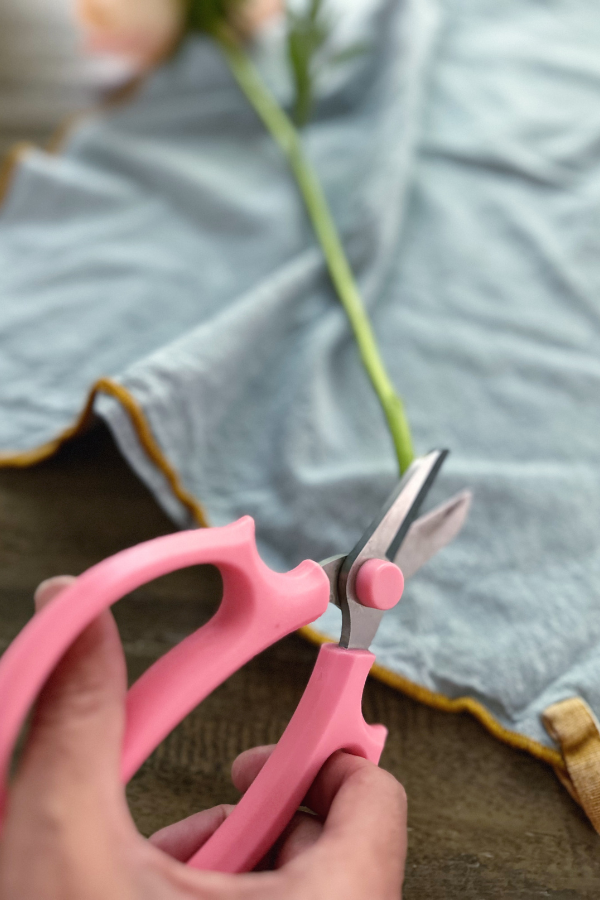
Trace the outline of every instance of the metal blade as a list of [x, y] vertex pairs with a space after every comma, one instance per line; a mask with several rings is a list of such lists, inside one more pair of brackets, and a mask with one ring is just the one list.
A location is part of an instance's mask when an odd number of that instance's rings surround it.
[[393, 559], [412, 522], [416, 517], [420, 507], [435, 479], [448, 452], [447, 450], [435, 450], [424, 456], [414, 460], [405, 475], [388, 498], [380, 512], [347, 556], [340, 573], [344, 584], [351, 567], [354, 571], [367, 559], [373, 557]]
[[466, 490], [459, 493], [444, 503], [412, 522], [392, 561], [402, 570], [405, 579], [409, 579], [434, 555], [453, 540], [460, 531], [467, 517], [472, 499], [472, 493]]
[[329, 580], [330, 586], [330, 593], [329, 602], [339, 607], [340, 603], [338, 593], [338, 580], [341, 567], [345, 559], [345, 554], [330, 557], [320, 562], [321, 566], [325, 572]]
[[371, 643], [383, 614], [381, 610], [371, 609], [361, 604], [355, 593], [355, 583], [358, 571], [363, 563], [372, 558], [393, 559], [417, 515], [420, 506], [432, 485], [447, 454], [448, 450], [436, 450], [414, 461], [400, 483], [386, 502], [379, 514], [340, 565], [337, 589], [338, 600], [342, 613], [342, 631], [339, 646], [349, 649], [367, 649]]

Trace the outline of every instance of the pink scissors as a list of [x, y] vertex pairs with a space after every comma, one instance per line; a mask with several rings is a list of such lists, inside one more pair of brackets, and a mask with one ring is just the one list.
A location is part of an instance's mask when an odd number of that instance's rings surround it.
[[140, 585], [175, 569], [210, 562], [221, 570], [224, 598], [212, 619], [156, 662], [130, 689], [127, 701], [127, 723], [122, 762], [122, 779], [127, 782], [162, 739], [223, 680], [267, 646], [320, 616], [331, 601], [342, 609], [342, 633], [339, 645], [323, 644], [301, 701], [269, 760], [230, 816], [187, 864], [198, 868], [229, 872], [251, 871], [275, 842], [295, 812], [322, 765], [336, 750], [343, 749], [378, 763], [387, 733], [383, 725], [367, 725], [361, 713], [362, 691], [375, 656], [368, 650], [385, 611], [399, 601], [403, 587], [402, 566], [408, 576], [455, 536], [466, 517], [471, 495], [465, 491], [419, 519], [416, 514], [448, 451], [435, 451], [415, 461], [378, 515], [350, 553], [317, 563], [308, 559], [286, 574], [272, 572], [262, 561], [256, 549], [253, 520], [248, 516], [224, 527], [200, 529], [163, 536], [118, 553], [86, 571], [28, 623], [0, 659], [0, 802], [4, 809], [8, 765], [18, 733], [35, 698], [62, 655], [85, 627], [103, 610]]

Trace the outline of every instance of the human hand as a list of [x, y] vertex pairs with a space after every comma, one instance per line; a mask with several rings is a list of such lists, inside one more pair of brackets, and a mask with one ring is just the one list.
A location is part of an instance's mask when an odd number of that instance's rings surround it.
[[[330, 758], [317, 777], [304, 802], [315, 814], [298, 813], [268, 860], [272, 869], [240, 875], [198, 871], [183, 864], [209, 838], [233, 807], [221, 806], [198, 813], [164, 829], [146, 841], [137, 831], [128, 810], [119, 774], [123, 734], [126, 679], [124, 656], [114, 620], [109, 612], [102, 614], [71, 647], [43, 689], [34, 714], [26, 746], [11, 790], [0, 846], [0, 900], [214, 900], [397, 900], [400, 894], [406, 848], [406, 803], [403, 789], [391, 775], [364, 760], [341, 752]], [[247, 789], [266, 761], [272, 748], [260, 747], [241, 754], [233, 764], [232, 781], [241, 792]], [[65, 576], [42, 583], [36, 594], [37, 608], [51, 601], [72, 580]]]

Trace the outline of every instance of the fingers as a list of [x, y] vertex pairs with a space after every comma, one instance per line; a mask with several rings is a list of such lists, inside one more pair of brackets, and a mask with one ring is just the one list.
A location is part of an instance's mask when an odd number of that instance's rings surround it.
[[[148, 839], [152, 844], [179, 861], [186, 862], [206, 841], [222, 823], [235, 807], [224, 804], [198, 813], [164, 828], [158, 831]], [[254, 780], [274, 749], [274, 745], [251, 748], [239, 755], [232, 764], [232, 780], [235, 787], [243, 794]]]
[[275, 857], [274, 868], [281, 868], [314, 845], [319, 839], [323, 831], [323, 824], [320, 818], [315, 815], [305, 812], [297, 812], [283, 834], [277, 845]]
[[[319, 817], [305, 812], [297, 812], [277, 843], [274, 853], [269, 856], [275, 868], [279, 868], [287, 863], [316, 843], [322, 833], [323, 825]], [[275, 745], [267, 745], [249, 749], [238, 756], [232, 766], [232, 779], [235, 787], [243, 793], [248, 789], [261, 770], [272, 753]]]
[[[401, 802], [406, 803], [402, 786], [390, 775], [362, 758], [340, 751], [332, 756], [323, 766], [307, 794], [304, 803], [322, 819], [326, 819], [333, 801], [344, 784], [360, 772], [369, 771], [369, 778], [388, 784], [392, 795], [399, 795]], [[240, 754], [234, 761], [232, 767], [232, 780], [236, 788], [243, 793], [248, 789], [264, 766], [274, 749], [275, 745], [267, 745], [252, 748]]]
[[[152, 844], [175, 859], [185, 862], [207, 841], [233, 810], [234, 806], [224, 804], [198, 813], [164, 828], [158, 831], [148, 839]], [[309, 847], [317, 840], [322, 830], [322, 824], [318, 818], [308, 813], [297, 813], [279, 841], [274, 855], [277, 867], [284, 864]], [[232, 766], [232, 781], [239, 791], [245, 792], [256, 777], [273, 750], [273, 746], [261, 746], [247, 750], [238, 756]]]
[[[402, 837], [406, 824], [407, 803], [404, 788], [391, 774], [366, 760], [339, 751], [326, 763], [313, 787], [311, 801], [322, 816], [329, 803], [326, 821], [326, 831], [331, 834], [338, 834], [344, 839], [352, 833], [357, 834], [357, 821], [360, 820], [360, 843], [365, 842], [371, 825], [376, 840], [382, 831], [389, 834], [394, 833], [394, 839]], [[384, 822], [387, 828], [376, 827], [379, 822]], [[317, 797], [318, 790], [322, 791], [321, 796]]]
[[368, 761], [339, 751], [331, 757], [320, 772], [311, 789], [307, 801], [308, 805], [325, 819], [322, 836], [315, 848], [323, 876], [333, 873], [347, 882], [347, 896], [385, 898], [398, 896], [403, 876], [407, 841], [406, 818], [406, 796], [403, 788], [393, 776]]
[[74, 576], [65, 575], [50, 578], [40, 583], [34, 594], [34, 604], [37, 612], [46, 605], [66, 588], [76, 580]]
[[196, 851], [201, 847], [223, 822], [227, 816], [235, 807], [224, 804], [195, 814], [158, 831], [149, 838], [152, 844], [170, 856], [182, 862], [187, 862]]
[[274, 750], [275, 745], [267, 745], [252, 748], [241, 753], [233, 762], [231, 773], [233, 784], [241, 793], [245, 793], [257, 776]]
[[[85, 882], [100, 886], [109, 880], [125, 841], [138, 837], [127, 809], [119, 773], [124, 721], [126, 678], [124, 658], [115, 622], [107, 611], [97, 618], [70, 647], [50, 677], [38, 698], [24, 752], [9, 797], [7, 816], [0, 845], [0, 894], [10, 884], [7, 896], [59, 897], [66, 883], [75, 885], [69, 895], [84, 896], [79, 890]], [[67, 576], [42, 583], [36, 593], [36, 604], [38, 608], [52, 601], [71, 581]]]
[[[118, 767], [123, 723], [123, 704], [126, 688], [126, 669], [118, 632], [111, 614], [107, 612], [98, 617], [80, 636], [67, 651], [42, 690], [37, 704], [27, 747], [25, 762], [31, 756], [68, 771], [72, 776], [83, 767], [87, 773], [95, 765]], [[42, 583], [36, 592], [35, 605], [39, 608], [48, 603], [72, 581], [67, 575]]]
[[[222, 823], [235, 807], [223, 804], [216, 807], [200, 812], [160, 830], [150, 837], [150, 842], [170, 856], [185, 863], [206, 841]], [[273, 750], [273, 746], [263, 746], [250, 749], [239, 755], [234, 761], [232, 767], [232, 780], [236, 788], [244, 793], [256, 777]], [[302, 840], [300, 835], [298, 843]]]
[[[393, 776], [364, 759], [339, 751], [325, 763], [310, 789], [304, 802], [316, 815], [297, 813], [270, 858], [277, 868], [295, 868], [299, 855], [307, 857], [297, 864], [313, 866], [323, 884], [329, 883], [331, 876], [346, 883], [348, 897], [398, 897], [402, 883], [407, 843], [406, 818], [406, 796], [402, 787]], [[254, 748], [241, 754], [232, 765], [232, 776], [235, 786], [242, 792], [246, 791], [263, 767], [273, 750], [272, 746]], [[311, 863], [305, 853], [312, 849]]]
[[[126, 672], [123, 654], [115, 622], [107, 611], [88, 627], [65, 654], [41, 692], [33, 717], [30, 731], [15, 785], [21, 809], [27, 807], [40, 808], [41, 800], [60, 797], [63, 806], [69, 798], [70, 806], [88, 802], [91, 794], [103, 798], [102, 803], [120, 793], [119, 772], [124, 716], [124, 699], [126, 688]], [[49, 602], [73, 581], [68, 575], [43, 582], [36, 592], [35, 602], [38, 609]]]
[[306, 805], [324, 819], [328, 814], [333, 801], [342, 787], [354, 774], [372, 766], [377, 768], [362, 758], [344, 752], [339, 751], [331, 756], [321, 769], [309, 791], [305, 800]]

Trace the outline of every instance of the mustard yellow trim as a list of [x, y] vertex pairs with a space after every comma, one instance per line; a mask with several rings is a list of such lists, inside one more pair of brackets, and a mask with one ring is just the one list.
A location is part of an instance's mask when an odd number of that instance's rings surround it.
[[149, 424], [142, 409], [133, 396], [121, 385], [107, 378], [97, 381], [94, 390], [109, 394], [119, 401], [128, 414], [139, 440], [149, 457], [162, 472], [175, 495], [190, 512], [200, 527], [208, 527], [208, 521], [202, 507], [191, 493], [186, 490], [177, 472], [163, 453], [153, 434]]
[[[452, 699], [423, 687], [396, 673], [378, 664], [374, 664], [370, 674], [382, 682], [394, 688], [415, 700], [436, 709], [456, 713], [467, 712], [475, 718], [496, 738], [514, 748], [525, 751], [554, 767], [559, 772], [566, 772], [566, 766], [561, 753], [534, 740], [504, 727], [496, 720], [482, 704], [468, 696]], [[307, 640], [318, 645], [332, 641], [328, 637], [310, 626], [306, 626], [298, 631]]]
[[[35, 144], [29, 141], [19, 141], [11, 147], [0, 162], [0, 204], [4, 203], [15, 173], [16, 167], [26, 154], [36, 148]], [[52, 134], [44, 146], [46, 152], [53, 155], [60, 153], [72, 130], [79, 121], [90, 113], [84, 110], [65, 117]], [[98, 105], [97, 109], [108, 109], [116, 106], [126, 101], [133, 96], [143, 83], [145, 79], [144, 75], [133, 77], [127, 82], [113, 91]]]
[[13, 179], [17, 165], [27, 153], [34, 149], [34, 145], [26, 141], [21, 141], [12, 146], [4, 157], [0, 165], [0, 203], [4, 202]]
[[[36, 145], [29, 141], [19, 141], [10, 148], [0, 164], [0, 205], [5, 201], [18, 165], [29, 152], [36, 149]], [[55, 155], [60, 152], [67, 138], [74, 126], [87, 113], [76, 113], [65, 119], [54, 132], [44, 146], [45, 151], [50, 154]]]
[[123, 386], [108, 378], [101, 378], [93, 385], [83, 410], [75, 422], [53, 440], [29, 451], [0, 453], [0, 467], [15, 467], [24, 468], [34, 465], [51, 456], [66, 442], [87, 428], [92, 418], [94, 401], [97, 394], [102, 393], [112, 396], [119, 401], [129, 416], [138, 438], [148, 456], [162, 472], [169, 484], [174, 494], [191, 513], [196, 523], [201, 527], [207, 527], [208, 523], [204, 510], [192, 494], [185, 489], [176, 471], [163, 453], [156, 440], [142, 409], [132, 395]]
[[558, 777], [574, 799], [582, 806], [596, 831], [600, 834], [600, 726], [593, 712], [587, 703], [579, 697], [573, 696], [551, 705], [544, 711], [543, 722], [550, 736], [560, 745], [567, 770], [563, 773], [557, 772]]
[[[89, 116], [93, 111], [85, 109], [65, 117], [45, 144], [44, 148], [46, 152], [55, 155], [61, 152], [70, 134], [78, 123]], [[100, 110], [111, 109], [125, 102], [134, 96], [145, 80], [145, 74], [130, 78], [127, 82], [111, 91], [96, 108]]]
[[88, 114], [85, 112], [77, 112], [65, 117], [51, 135], [44, 145], [44, 150], [51, 155], [58, 155], [61, 151], [72, 130], [79, 121]]
[[0, 451], [0, 468], [26, 468], [41, 462], [51, 456], [68, 440], [86, 430], [92, 417], [92, 406], [96, 391], [94, 386], [91, 391], [84, 407], [74, 424], [68, 427], [56, 438], [31, 450], [23, 451]]

